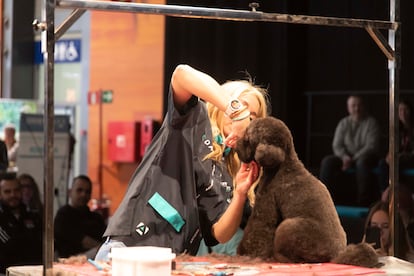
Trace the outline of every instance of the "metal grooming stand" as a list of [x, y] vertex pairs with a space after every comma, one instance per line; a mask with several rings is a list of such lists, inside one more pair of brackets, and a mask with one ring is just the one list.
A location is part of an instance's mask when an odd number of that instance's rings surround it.
[[[394, 242], [390, 253], [394, 256], [398, 252], [396, 230], [398, 226], [394, 212], [398, 205], [398, 185], [398, 161], [396, 157], [398, 141], [398, 119], [396, 115], [399, 99], [399, 86], [400, 42], [400, 0], [390, 0], [389, 4], [390, 14], [390, 20], [386, 21], [342, 18], [272, 13], [266, 13], [257, 11], [258, 4], [254, 3], [249, 4], [251, 10], [237, 10], [186, 6], [149, 4], [105, 1], [57, 0], [43, 0], [42, 21], [33, 21], [33, 27], [37, 30], [42, 30], [42, 48], [44, 56], [45, 72], [44, 127], [44, 201], [45, 205], [44, 212], [43, 275], [53, 269], [53, 168], [53, 152], [54, 144], [53, 139], [54, 123], [54, 44], [87, 9], [122, 12], [151, 14], [177, 17], [209, 19], [233, 21], [257, 21], [345, 27], [362, 28], [366, 30], [388, 59], [389, 79], [389, 148], [391, 156], [390, 169], [391, 198], [390, 205], [390, 216], [392, 220], [391, 235]], [[54, 13], [56, 8], [73, 9], [71, 15], [55, 31], [54, 20]], [[382, 34], [379, 30], [388, 30], [388, 41]]]

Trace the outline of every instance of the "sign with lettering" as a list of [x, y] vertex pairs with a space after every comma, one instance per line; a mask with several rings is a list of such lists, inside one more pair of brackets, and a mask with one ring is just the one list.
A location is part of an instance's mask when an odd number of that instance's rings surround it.
[[112, 103], [113, 99], [113, 90], [99, 90], [97, 91], [89, 91], [88, 94], [88, 104], [91, 105], [105, 103]]
[[[64, 39], [58, 40], [55, 44], [55, 54], [54, 52], [55, 63], [73, 63], [81, 61], [81, 39]], [[41, 42], [36, 40], [34, 49], [35, 51], [35, 64], [39, 64], [43, 63], [43, 54], [41, 50]]]

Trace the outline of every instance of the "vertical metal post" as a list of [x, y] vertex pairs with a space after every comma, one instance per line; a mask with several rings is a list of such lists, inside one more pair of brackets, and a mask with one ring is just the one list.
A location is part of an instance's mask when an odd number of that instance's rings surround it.
[[103, 92], [101, 89], [98, 94], [99, 100], [98, 98], [99, 106], [99, 155], [98, 174], [99, 190], [98, 207], [99, 209], [101, 202], [102, 204], [103, 190], [103, 101], [102, 103], [103, 96]]
[[[389, 152], [391, 156], [389, 167], [390, 193], [390, 207], [391, 235], [391, 241], [392, 245], [389, 253], [393, 256], [401, 256], [400, 251], [398, 231], [400, 223], [400, 217], [398, 216], [399, 188], [399, 162], [398, 158], [399, 138], [399, 119], [398, 115], [399, 93], [399, 79], [400, 57], [400, 27], [395, 30], [390, 29], [388, 35], [388, 40], [389, 44], [394, 50], [394, 58], [388, 61], [389, 77]], [[390, 22], [398, 22], [400, 19], [400, 0], [390, 0]]]
[[53, 176], [54, 168], [53, 164], [54, 154], [54, 48], [55, 44], [54, 15], [55, 0], [44, 0], [45, 13], [42, 16], [42, 21], [46, 23], [46, 31], [42, 32], [42, 47], [46, 47], [46, 49], [43, 48], [45, 77], [45, 84], [44, 111], [43, 119], [44, 125], [44, 168], [43, 172], [44, 180], [44, 207], [43, 254], [43, 263], [44, 267], [43, 271], [43, 275], [53, 268], [53, 259], [54, 253], [53, 240], [54, 242], [53, 233], [53, 211], [54, 185]]
[[4, 55], [3, 47], [3, 43], [4, 39], [3, 36], [3, 32], [5, 17], [3, 16], [4, 12], [3, 13], [4, 8], [3, 4], [3, 0], [0, 0], [0, 43], [0, 97], [3, 97], [3, 53]]
[[2, 72], [1, 75], [1, 86], [2, 92], [1, 96], [4, 98], [11, 98], [12, 82], [12, 72], [13, 46], [13, 7], [14, 9], [13, 1], [7, 0], [3, 0], [1, 8], [2, 18], [1, 16], [2, 24], [2, 33], [0, 38], [2, 46], [1, 55], [2, 56], [1, 61]]

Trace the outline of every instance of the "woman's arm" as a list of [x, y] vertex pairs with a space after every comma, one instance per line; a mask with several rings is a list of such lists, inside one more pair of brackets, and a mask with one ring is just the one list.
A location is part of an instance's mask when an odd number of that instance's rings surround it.
[[258, 176], [258, 166], [254, 161], [248, 164], [242, 163], [241, 167], [236, 177], [236, 187], [233, 196], [232, 200], [229, 206], [218, 221], [213, 225], [212, 229], [213, 235], [219, 243], [224, 243], [231, 239], [238, 229], [242, 219], [243, 211], [245, 202], [247, 198], [247, 193], [251, 185], [254, 183]]
[[178, 65], [172, 75], [171, 83], [174, 95], [174, 102], [177, 107], [181, 107], [194, 95], [218, 107], [220, 110], [225, 111], [230, 98], [223, 90], [218, 82], [210, 76], [187, 65]]
[[[214, 105], [225, 113], [232, 97], [225, 91], [217, 81], [207, 74], [197, 70], [188, 65], [178, 65], [172, 75], [171, 83], [174, 95], [174, 103], [177, 108], [181, 107], [194, 95]], [[232, 130], [227, 137], [226, 136], [224, 142], [228, 147], [233, 147], [239, 138], [243, 135], [246, 128], [250, 121], [250, 117], [248, 116], [241, 120], [232, 119]]]

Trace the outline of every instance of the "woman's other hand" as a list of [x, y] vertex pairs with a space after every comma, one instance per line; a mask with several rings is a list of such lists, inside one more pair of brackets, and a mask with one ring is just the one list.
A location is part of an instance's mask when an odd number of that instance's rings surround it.
[[229, 206], [224, 213], [220, 219], [213, 225], [212, 230], [214, 237], [221, 243], [227, 242], [232, 237], [239, 227], [242, 219], [243, 211], [247, 197], [247, 194], [252, 184], [254, 183], [258, 176], [259, 168], [257, 164], [253, 161], [247, 164], [243, 162], [236, 176], [235, 181], [236, 181], [235, 188], [231, 202]]
[[236, 183], [235, 193], [239, 195], [246, 196], [252, 184], [257, 180], [259, 173], [259, 168], [256, 162], [254, 161], [253, 161], [249, 163], [242, 163], [240, 168], [237, 174], [235, 179]]

